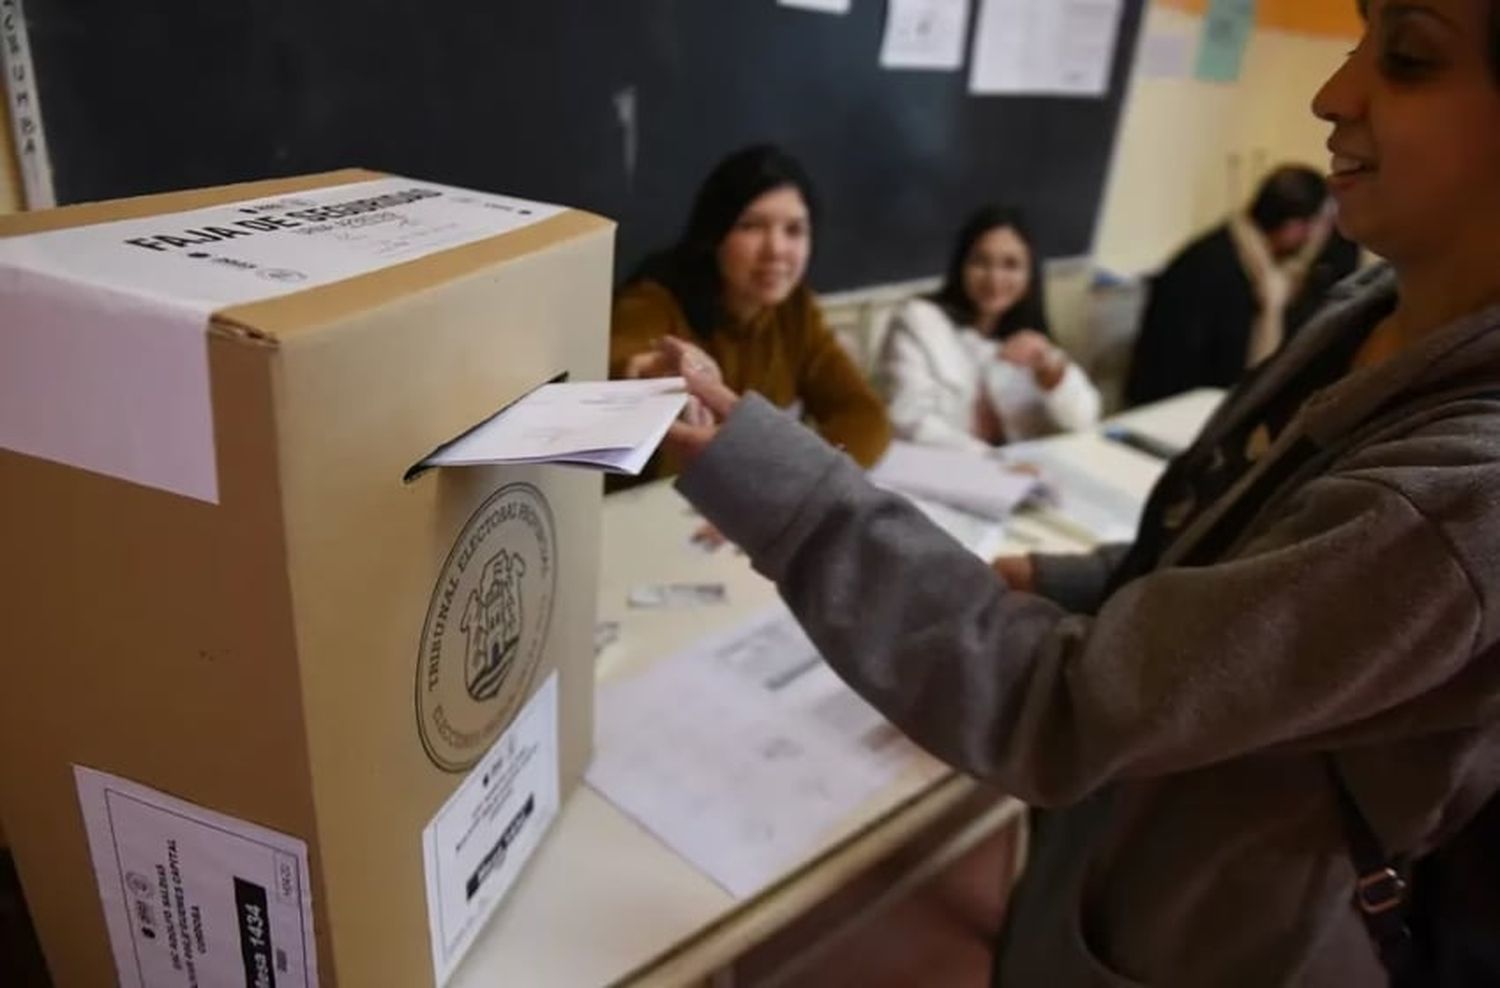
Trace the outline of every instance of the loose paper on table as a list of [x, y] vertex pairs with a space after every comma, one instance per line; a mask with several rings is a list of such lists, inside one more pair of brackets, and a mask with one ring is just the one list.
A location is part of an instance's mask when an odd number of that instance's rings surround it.
[[998, 458], [969, 452], [896, 441], [891, 444], [885, 457], [871, 469], [870, 480], [879, 486], [949, 506], [990, 520], [1003, 520], [1038, 489], [1035, 476], [1016, 471]]
[[947, 770], [909, 742], [835, 676], [785, 608], [775, 608], [726, 633], [702, 641], [632, 677], [602, 686], [596, 716], [596, 755], [586, 777], [591, 786], [730, 893], [742, 898], [755, 894], [818, 851], [842, 821], [907, 770], [917, 766], [936, 782]]

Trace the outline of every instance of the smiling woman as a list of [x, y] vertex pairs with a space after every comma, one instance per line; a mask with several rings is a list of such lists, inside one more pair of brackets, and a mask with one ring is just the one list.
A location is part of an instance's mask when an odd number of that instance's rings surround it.
[[1037, 258], [1019, 210], [989, 205], [976, 210], [959, 230], [943, 284], [933, 295], [909, 300], [893, 315], [875, 374], [897, 434], [908, 441], [983, 452], [996, 445], [1065, 430], [1087, 428], [1096, 423], [1101, 399], [1082, 369], [1050, 341]]
[[[845, 449], [864, 466], [872, 465], [884, 451], [891, 435], [882, 404], [826, 325], [804, 278], [812, 250], [817, 203], [810, 180], [797, 161], [773, 146], [755, 146], [730, 155], [714, 169], [699, 192], [682, 236], [674, 246], [645, 260], [615, 302], [611, 335], [610, 370], [613, 377], [644, 377], [669, 373], [656, 341], [671, 336], [692, 344], [695, 355], [716, 361], [726, 383], [737, 390], [754, 390], [779, 407], [798, 406], [825, 439]], [[671, 452], [654, 459], [650, 474], [659, 476], [678, 472]]]
[[1497, 273], [1494, 261], [1500, 214], [1500, 15], [1489, 0], [1371, 0], [1359, 3], [1370, 24], [1359, 45], [1314, 99], [1314, 113], [1334, 126], [1328, 145], [1333, 156], [1330, 186], [1339, 203], [1340, 225], [1349, 236], [1390, 261], [1401, 275], [1401, 305], [1371, 335], [1357, 360], [1362, 364], [1378, 362], [1439, 326], [1496, 299]]
[[[907, 733], [953, 764], [1034, 803], [1052, 806], [1007, 919], [996, 968], [1003, 985], [1339, 986], [1500, 984], [1493, 907], [1500, 884], [1500, 661], [1500, 209], [1500, 84], [1496, 0], [1370, 0], [1364, 37], [1314, 100], [1316, 113], [1329, 124], [1342, 228], [1390, 261], [1341, 286], [1328, 307], [1227, 399], [1190, 449], [1172, 463], [1150, 498], [1135, 542], [1080, 556], [1008, 557], [989, 569], [792, 420], [688, 367], [689, 386], [715, 420], [675, 425], [671, 441], [688, 464], [678, 487], [772, 579], [832, 667]], [[1442, 912], [1456, 878], [1480, 891], [1454, 912]], [[1478, 970], [1442, 968], [1456, 956]], [[1482, 951], [1448, 953], [1470, 941]]]

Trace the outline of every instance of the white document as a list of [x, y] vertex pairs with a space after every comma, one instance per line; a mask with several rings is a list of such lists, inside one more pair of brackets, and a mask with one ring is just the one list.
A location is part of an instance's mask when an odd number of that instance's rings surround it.
[[636, 676], [606, 684], [600, 689], [596, 714], [596, 753], [586, 779], [595, 789], [734, 896], [750, 897], [814, 854], [848, 816], [913, 764], [927, 764], [935, 778], [945, 770], [902, 736], [830, 671], [788, 611], [778, 607], [727, 633], [696, 644]]
[[779, 5], [787, 7], [837, 14], [847, 14], [850, 8], [851, 0], [778, 0]]
[[963, 59], [963, 47], [968, 20], [969, 0], [888, 0], [885, 31], [880, 56], [880, 66], [893, 69], [923, 69], [952, 70], [961, 67]]
[[475, 429], [437, 451], [424, 462], [424, 466], [447, 467], [502, 463], [550, 463], [596, 468], [633, 475], [641, 472], [688, 400], [683, 378], [548, 384], [538, 388]]
[[1122, 9], [1122, 0], [981, 0], [971, 56], [970, 92], [977, 94], [1026, 94], [1100, 97], [1107, 93]]
[[395, 177], [367, 181], [177, 213], [0, 239], [0, 447], [211, 502], [218, 499], [206, 332], [211, 314], [225, 306], [261, 300], [361, 275], [529, 225], [561, 212], [559, 207]]
[[203, 808], [133, 782], [81, 766], [74, 766], [75, 780], [121, 988], [182, 988], [275, 985], [279, 988], [316, 988], [318, 980], [307, 850], [302, 840]]
[[958, 450], [896, 441], [891, 444], [885, 456], [870, 471], [870, 480], [879, 486], [943, 504], [992, 520], [1003, 520], [1037, 490], [1036, 477], [1013, 469], [999, 458]]
[[517, 878], [556, 816], [560, 803], [558, 775], [557, 674], [553, 672], [423, 831], [422, 842], [434, 969], [437, 985], [444, 984]]

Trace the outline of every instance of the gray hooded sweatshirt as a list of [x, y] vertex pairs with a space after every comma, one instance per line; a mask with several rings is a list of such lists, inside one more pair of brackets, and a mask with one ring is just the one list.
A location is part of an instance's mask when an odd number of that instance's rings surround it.
[[[901, 498], [872, 487], [854, 463], [761, 399], [747, 395], [679, 482], [679, 489], [772, 580], [834, 669], [912, 738], [951, 764], [1050, 811], [1012, 905], [996, 971], [1003, 986], [1363, 986], [1387, 981], [1352, 901], [1355, 878], [1322, 754], [1330, 751], [1387, 849], [1418, 853], [1457, 830], [1500, 783], [1500, 656], [1486, 654], [1500, 637], [1500, 402], [1477, 394], [1500, 387], [1500, 307], [1458, 321], [1381, 365], [1354, 371], [1311, 397], [1244, 476], [1179, 532], [1155, 568], [1105, 597], [1105, 582], [1119, 551], [1038, 559], [1038, 594], [1009, 591], [987, 566], [937, 529]], [[1356, 322], [1366, 326], [1390, 308], [1396, 287], [1389, 272], [1357, 275], [1263, 372], [1229, 397], [1205, 428], [1204, 440], [1227, 433]], [[1246, 489], [1303, 438], [1315, 451], [1253, 505], [1237, 536], [1205, 564], [1180, 565], [1220, 517], [1244, 500]]]

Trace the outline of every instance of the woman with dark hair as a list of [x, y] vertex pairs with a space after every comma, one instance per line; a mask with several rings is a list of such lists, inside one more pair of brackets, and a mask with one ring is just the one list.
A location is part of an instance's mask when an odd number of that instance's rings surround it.
[[893, 315], [877, 370], [877, 385], [884, 394], [895, 435], [913, 442], [983, 451], [1001, 443], [1094, 426], [1099, 414], [1100, 396], [1083, 370], [1050, 340], [1035, 256], [1021, 216], [1013, 209], [989, 205], [974, 213], [960, 230], [942, 287], [929, 297], [911, 299]]
[[684, 361], [691, 392], [721, 424], [675, 424], [670, 438], [688, 463], [678, 488], [772, 580], [831, 666], [898, 726], [952, 764], [1032, 803], [1052, 807], [1038, 833], [997, 954], [998, 982], [1007, 986], [1480, 986], [1500, 982], [1500, 445], [1500, 0], [1368, 0], [1365, 34], [1314, 99], [1314, 112], [1331, 125], [1331, 186], [1344, 233], [1388, 262], [1344, 281], [1319, 315], [1229, 394], [1189, 449], [1170, 464], [1148, 502], [1135, 543], [1085, 555], [1009, 557], [1001, 579], [899, 497], [876, 489], [845, 459], [753, 395], [741, 399]]
[[[865, 467], [874, 464], [889, 443], [889, 426], [879, 400], [826, 325], [804, 278], [811, 251], [817, 203], [807, 175], [794, 159], [773, 146], [755, 146], [730, 155], [714, 169], [699, 192], [683, 235], [674, 247], [647, 259], [616, 299], [613, 317], [610, 366], [613, 377], [648, 377], [666, 373], [657, 340], [670, 336], [693, 344], [717, 363], [725, 383], [737, 391], [754, 390], [779, 407], [798, 406], [824, 439], [845, 450]], [[678, 472], [670, 454], [658, 458], [657, 475]]]

